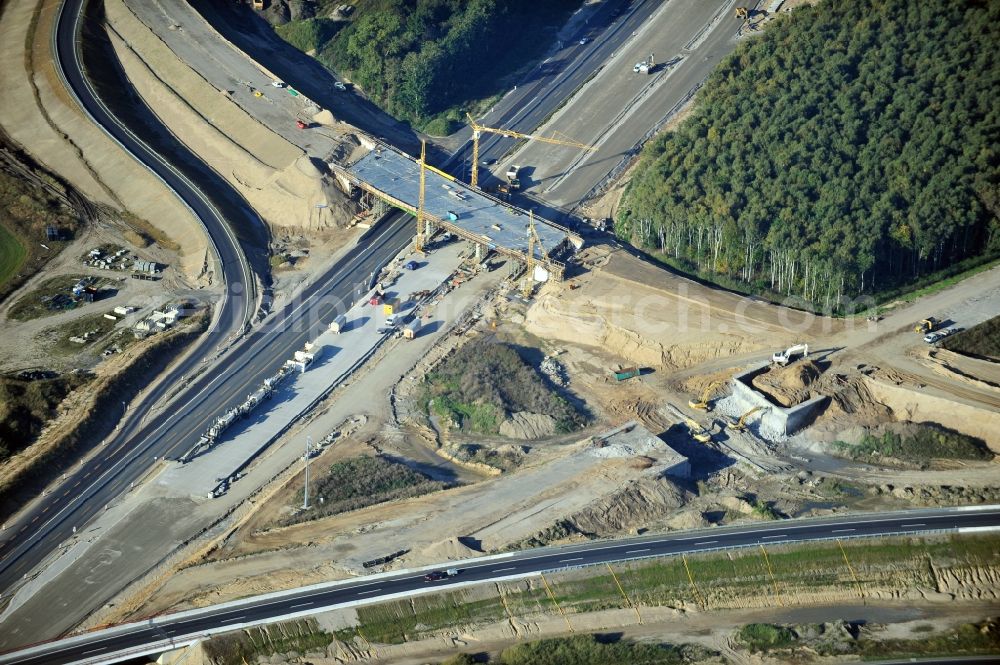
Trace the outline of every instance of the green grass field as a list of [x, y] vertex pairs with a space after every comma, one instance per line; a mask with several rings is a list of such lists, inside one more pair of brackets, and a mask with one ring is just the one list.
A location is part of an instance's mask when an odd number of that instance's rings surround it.
[[27, 250], [20, 240], [5, 227], [0, 224], [0, 287], [7, 283], [17, 272], [27, 257]]

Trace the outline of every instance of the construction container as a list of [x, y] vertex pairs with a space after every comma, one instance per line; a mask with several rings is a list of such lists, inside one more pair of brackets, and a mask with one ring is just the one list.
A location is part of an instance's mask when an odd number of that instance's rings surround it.
[[632, 367], [615, 371], [614, 376], [617, 381], [621, 381], [636, 377], [640, 375], [640, 370], [636, 367]]
[[396, 313], [399, 309], [401, 303], [398, 299], [392, 298], [394, 299], [388, 299], [384, 302], [383, 307], [384, 314], [389, 315]]
[[417, 335], [421, 327], [419, 319], [416, 319], [404, 327], [403, 334], [404, 338], [409, 339], [414, 339]]
[[330, 331], [338, 334], [343, 331], [346, 326], [346, 317], [343, 315], [338, 315], [334, 320], [329, 326]]

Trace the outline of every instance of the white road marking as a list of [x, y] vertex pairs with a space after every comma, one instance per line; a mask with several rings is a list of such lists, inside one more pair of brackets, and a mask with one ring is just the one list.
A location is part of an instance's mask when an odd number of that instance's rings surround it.
[[902, 524], [901, 526], [902, 528], [917, 527], [922, 527], [927, 525], [924, 523], [914, 523], [912, 524]]
[[703, 541], [694, 543], [695, 546], [713, 544], [719, 542], [716, 540], [711, 540], [709, 541]]
[[94, 653], [107, 650], [108, 647], [100, 647], [98, 648], [81, 652], [81, 655], [86, 655], [92, 653]]
[[567, 562], [583, 560], [583, 557], [574, 557], [576, 558], [571, 558], [559, 560], [559, 562]]
[[649, 550], [649, 548], [643, 548], [645, 549], [629, 550], [624, 553], [628, 554], [631, 554], [650, 551]]
[[491, 572], [495, 573], [508, 571], [517, 569], [515, 568], [517, 567], [506, 567], [508, 568], [494, 569], [489, 572]]
[[245, 620], [247, 618], [244, 616], [240, 616], [242, 617], [237, 617], [220, 621], [221, 624]]
[[304, 607], [308, 606], [313, 605], [313, 602], [305, 602], [307, 603], [303, 603], [290, 606], [290, 609], [296, 609], [294, 608]]
[[838, 529], [832, 530], [832, 533], [837, 533], [852, 532], [856, 530], [857, 529], [850, 528], [848, 529]]
[[369, 594], [377, 592], [381, 590], [381, 588], [376, 588], [378, 589], [373, 589], [365, 591], [359, 592], [358, 591], [357, 595], [362, 595]]
[[779, 535], [774, 535], [762, 536], [762, 539], [769, 539], [786, 538], [788, 534], [777, 534]]

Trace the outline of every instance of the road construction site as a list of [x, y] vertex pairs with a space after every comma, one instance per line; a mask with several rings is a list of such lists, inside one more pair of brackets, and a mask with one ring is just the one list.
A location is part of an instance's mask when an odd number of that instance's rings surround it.
[[[929, 347], [912, 328], [931, 315], [969, 328], [1000, 309], [1000, 273], [996, 267], [915, 302], [893, 306], [878, 320], [828, 318], [709, 287], [597, 237], [581, 249], [574, 234], [452, 180], [337, 119], [231, 47], [199, 49], [217, 36], [187, 6], [173, 10], [108, 0], [109, 37], [137, 89], [163, 121], [254, 205], [274, 235], [306, 256], [349, 251], [350, 240], [394, 205], [451, 226], [459, 238], [425, 235], [426, 253], [407, 249], [353, 290], [353, 300], [331, 317], [306, 323], [309, 346], [275, 361], [290, 367], [275, 384], [271, 367], [177, 433], [178, 450], [72, 537], [4, 600], [2, 648], [67, 631], [317, 582], [553, 543], [879, 508], [981, 504], [1000, 501], [995, 459], [927, 460], [927, 468], [845, 458], [835, 442], [857, 443], [870, 429], [927, 423], [981, 439], [991, 452], [1000, 454], [1000, 397], [995, 364]], [[486, 433], [436, 412], [423, 389], [445, 362], [468, 344], [509, 345], [549, 391], [587, 415], [582, 427], [561, 432], [546, 413], [500, 411], [497, 432]], [[367, 455], [388, 459], [447, 485], [442, 490], [293, 523], [310, 478], [317, 483], [335, 464]], [[691, 20], [706, 26], [692, 52], [711, 39], [719, 20], [714, 13]], [[565, 275], [531, 269], [547, 260], [567, 264]], [[531, 160], [556, 170], [575, 168], [538, 156]], [[302, 260], [297, 282], [322, 265]], [[421, 179], [434, 194], [419, 196]], [[184, 62], [213, 63], [195, 69]]]

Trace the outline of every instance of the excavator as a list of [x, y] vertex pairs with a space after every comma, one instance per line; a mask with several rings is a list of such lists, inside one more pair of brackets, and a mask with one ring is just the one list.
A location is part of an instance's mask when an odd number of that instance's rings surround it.
[[754, 414], [766, 408], [767, 407], [758, 406], [745, 413], [736, 421], [730, 420], [729, 425], [731, 429], [738, 432], [746, 432], [748, 419]]
[[721, 381], [716, 381], [711, 383], [706, 387], [698, 401], [692, 400], [689, 401], [689, 406], [690, 408], [707, 412], [711, 412], [712, 407], [708, 400], [712, 391], [722, 383]]
[[690, 433], [695, 440], [703, 443], [707, 443], [711, 441], [711, 434], [707, 429], [692, 419], [689, 418], [685, 420]]
[[914, 331], [919, 334], [925, 334], [934, 331], [941, 323], [933, 317], [929, 317], [921, 321], [915, 326]]
[[735, 17], [741, 19], [745, 21], [749, 19], [749, 13], [747, 7], [735, 7]]

